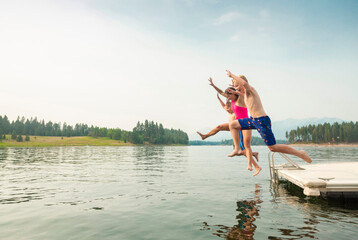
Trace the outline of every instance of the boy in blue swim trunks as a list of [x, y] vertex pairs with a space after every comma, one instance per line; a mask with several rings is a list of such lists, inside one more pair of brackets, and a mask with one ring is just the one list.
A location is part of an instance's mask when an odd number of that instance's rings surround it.
[[[298, 151], [287, 145], [283, 144], [276, 144], [275, 138], [272, 132], [271, 127], [271, 121], [265, 112], [260, 98], [257, 92], [248, 82], [245, 76], [241, 75], [237, 76], [226, 70], [228, 76], [238, 82], [239, 86], [238, 86], [236, 91], [230, 89], [229, 91], [234, 94], [238, 94], [244, 97], [245, 102], [251, 117], [242, 119], [236, 120], [231, 121], [229, 125], [235, 146], [234, 150], [230, 155], [238, 153], [240, 149], [240, 145], [237, 134], [239, 129], [245, 130], [246, 129], [257, 129], [265, 143], [271, 151], [284, 153], [294, 155], [300, 158], [309, 163], [313, 162], [308, 155], [304, 150]], [[251, 148], [247, 147], [245, 151], [248, 151], [247, 156], [252, 157], [252, 152]], [[254, 177], [262, 170], [259, 166], [255, 168]]]

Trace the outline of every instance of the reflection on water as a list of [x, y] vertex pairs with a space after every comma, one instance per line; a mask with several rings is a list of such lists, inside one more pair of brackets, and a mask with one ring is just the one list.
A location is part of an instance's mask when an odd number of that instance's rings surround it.
[[159, 172], [163, 172], [163, 164], [165, 164], [164, 153], [164, 147], [157, 147], [154, 151], [151, 146], [147, 146], [143, 147], [134, 147], [134, 163], [137, 167], [135, 168], [138, 172], [138, 174], [144, 174], [142, 173], [148, 174], [152, 176], [159, 176], [163, 175]]
[[236, 209], [239, 213], [236, 218], [238, 220], [238, 224], [232, 227], [228, 234], [227, 233], [226, 239], [253, 239], [255, 231], [257, 227], [254, 223], [256, 219], [255, 217], [259, 216], [260, 203], [262, 202], [260, 198], [260, 194], [261, 186], [255, 183], [255, 189], [254, 193], [255, 195], [253, 200], [249, 200], [237, 201], [238, 208]]
[[257, 227], [254, 223], [256, 219], [259, 215], [260, 205], [262, 201], [260, 197], [261, 193], [261, 187], [259, 184], [255, 184], [255, 188], [253, 192], [254, 194], [252, 199], [240, 200], [236, 202], [237, 207], [236, 210], [237, 214], [235, 219], [236, 219], [238, 223], [231, 227], [226, 226], [222, 225], [215, 225], [211, 226], [206, 223], [208, 222], [203, 222], [202, 230], [211, 230], [212, 227], [216, 231], [212, 234], [224, 239], [233, 240], [237, 239], [240, 240], [250, 240], [254, 238], [255, 231]]
[[[184, 173], [187, 160], [187, 148], [179, 147], [147, 146], [139, 147], [71, 147], [37, 148], [6, 148], [0, 149], [0, 166], [2, 170], [0, 181], [0, 204], [12, 204], [28, 202], [38, 200], [55, 198], [62, 199], [51, 203], [45, 203], [46, 207], [61, 204], [68, 204], [73, 205], [89, 203], [88, 196], [82, 194], [87, 192], [96, 196], [98, 191], [109, 192], [110, 197], [104, 197], [94, 198], [95, 201], [103, 199], [113, 199], [112, 193], [118, 196], [131, 195], [136, 199], [156, 197], [160, 199], [165, 199], [161, 196], [157, 196], [157, 193], [183, 194], [187, 191], [168, 189], [163, 181], [172, 182], [177, 177]], [[98, 187], [99, 184], [108, 187], [115, 187], [116, 190]], [[93, 209], [101, 209], [99, 206]], [[168, 178], [174, 176], [173, 180]]]

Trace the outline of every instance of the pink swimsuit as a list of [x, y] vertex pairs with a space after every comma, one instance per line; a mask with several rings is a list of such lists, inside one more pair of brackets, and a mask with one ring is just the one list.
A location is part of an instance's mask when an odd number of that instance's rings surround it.
[[248, 118], [248, 112], [247, 108], [243, 107], [237, 106], [234, 101], [231, 101], [231, 107], [235, 115], [236, 115], [236, 119]]

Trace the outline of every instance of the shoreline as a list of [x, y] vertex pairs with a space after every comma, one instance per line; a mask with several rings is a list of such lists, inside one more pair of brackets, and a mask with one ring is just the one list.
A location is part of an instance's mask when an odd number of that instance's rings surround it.
[[[96, 137], [98, 138], [87, 136], [61, 137], [51, 136], [30, 136], [30, 141], [18, 142], [14, 140], [11, 140], [8, 134], [7, 139], [0, 140], [0, 148], [13, 147], [50, 147], [73, 146], [208, 146], [206, 145], [191, 145], [163, 144], [159, 145], [145, 144], [133, 144], [133, 143], [116, 140], [105, 137]], [[286, 144], [293, 147], [358, 147], [358, 143], [354, 143], [350, 144], [346, 143], [340, 143], [336, 144], [328, 143], [296, 143], [292, 144]]]

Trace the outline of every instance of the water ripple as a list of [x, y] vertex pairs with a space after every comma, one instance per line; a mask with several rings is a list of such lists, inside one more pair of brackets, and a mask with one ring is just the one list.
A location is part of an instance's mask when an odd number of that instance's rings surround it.
[[[215, 239], [219, 238], [230, 239], [348, 239], [357, 233], [358, 211], [339, 207], [294, 193], [284, 186], [277, 188], [270, 186], [267, 159], [267, 147], [255, 147], [262, 157], [260, 161], [263, 171], [255, 178], [246, 169], [247, 161], [243, 158], [227, 158], [226, 155], [231, 151], [231, 147], [198, 147], [136, 146], [134, 147], [75, 147], [41, 148], [12, 148], [0, 149], [0, 229], [0, 239]], [[330, 162], [339, 159], [346, 161], [356, 161], [357, 148], [304, 148], [316, 162]]]

